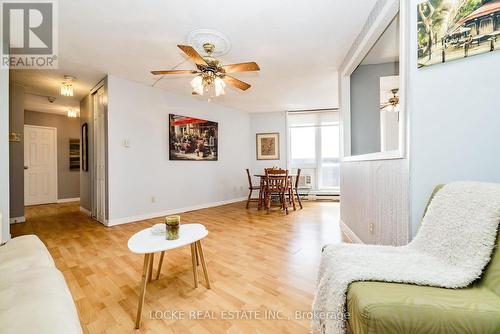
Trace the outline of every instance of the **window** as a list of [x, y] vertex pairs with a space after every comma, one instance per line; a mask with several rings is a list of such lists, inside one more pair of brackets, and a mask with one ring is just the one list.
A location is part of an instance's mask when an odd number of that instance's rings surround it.
[[307, 190], [334, 193], [338, 193], [340, 182], [339, 173], [339, 149], [340, 145], [338, 113], [334, 111], [326, 111], [324, 112], [289, 112], [288, 117], [289, 139], [289, 165], [292, 170], [299, 168], [302, 170], [302, 175], [307, 176], [310, 181], [307, 185], [302, 187], [302, 191]]
[[316, 132], [314, 127], [298, 127], [294, 128], [290, 128], [290, 134], [291, 156], [292, 161], [297, 164], [314, 164], [316, 159], [316, 153], [314, 149], [313, 149], [316, 145]]
[[338, 125], [332, 125], [320, 127], [321, 135], [321, 155], [319, 181], [319, 189], [338, 189], [340, 185], [340, 181], [339, 176], [340, 172], [339, 157], [339, 129]]

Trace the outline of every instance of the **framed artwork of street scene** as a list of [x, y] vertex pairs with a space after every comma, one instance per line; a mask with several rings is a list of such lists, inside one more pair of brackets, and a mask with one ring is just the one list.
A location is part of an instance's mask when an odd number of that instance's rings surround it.
[[201, 119], [190, 117], [171, 114], [169, 116], [169, 160], [213, 161], [218, 161], [218, 123]]
[[418, 23], [417, 32], [418, 54], [418, 67], [424, 67], [491, 52], [500, 49], [500, 0], [426, 0], [418, 5]]

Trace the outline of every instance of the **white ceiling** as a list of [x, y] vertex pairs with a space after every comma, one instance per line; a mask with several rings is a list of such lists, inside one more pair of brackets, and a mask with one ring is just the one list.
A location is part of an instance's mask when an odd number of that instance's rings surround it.
[[399, 38], [399, 15], [397, 15], [392, 21], [374, 45], [363, 60], [361, 65], [376, 64], [381, 64], [391, 62], [395, 62], [399, 61], [399, 45], [400, 47]]
[[[187, 59], [175, 45], [185, 43], [187, 36], [194, 29], [207, 28], [217, 30], [226, 35], [231, 43], [231, 50], [219, 59], [226, 64], [247, 61], [256, 61], [261, 67], [260, 73], [239, 73], [236, 77], [251, 84], [252, 88], [245, 92], [228, 87], [226, 96], [218, 98], [212, 102], [247, 111], [258, 112], [337, 107], [338, 103], [336, 71], [371, 10], [376, 0], [349, 1], [345, 0], [288, 1], [281, 0], [275, 1], [263, 0], [247, 1], [221, 0], [217, 1], [171, 0], [134, 1], [130, 0], [59, 0], [59, 70], [43, 71], [15, 70], [12, 74], [13, 80], [27, 87], [27, 91], [56, 96], [58, 101], [51, 104], [33, 96], [27, 96], [27, 108], [45, 112], [57, 108], [65, 111], [70, 107], [77, 106], [80, 99], [107, 73], [151, 85], [159, 78], [149, 74], [149, 70], [170, 69]], [[190, 76], [169, 76], [158, 82], [157, 87], [193, 98], [204, 99], [201, 97], [191, 97]], [[59, 96], [60, 85], [65, 74], [76, 76], [75, 97], [71, 99]], [[187, 60], [179, 69], [191, 69], [195, 66]]]
[[[24, 110], [38, 111], [59, 114], [67, 114], [68, 109], [79, 109], [79, 101], [88, 93], [92, 86], [93, 79], [79, 80], [74, 83], [74, 97], [60, 96], [60, 87], [64, 77], [58, 71], [52, 70], [16, 70], [12, 72], [12, 77], [15, 82], [22, 84], [25, 88]], [[53, 103], [49, 102], [48, 98], [49, 96], [57, 98]]]

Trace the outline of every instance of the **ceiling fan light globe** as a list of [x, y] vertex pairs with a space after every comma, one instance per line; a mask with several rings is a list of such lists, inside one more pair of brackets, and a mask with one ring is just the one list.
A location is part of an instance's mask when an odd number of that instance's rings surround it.
[[214, 81], [214, 85], [215, 91], [216, 96], [224, 95], [225, 94], [225, 90], [224, 89], [226, 85], [224, 81], [219, 77], [216, 77]]
[[195, 89], [200, 86], [203, 86], [203, 80], [201, 76], [197, 76], [192, 79], [194, 80], [191, 80], [191, 86], [194, 90]]
[[203, 78], [200, 76], [196, 76], [191, 82], [191, 86], [194, 92], [199, 95], [203, 95], [204, 86], [203, 85]]
[[215, 87], [215, 96], [217, 97], [221, 95], [224, 95], [225, 93], [224, 89], [223, 88]]

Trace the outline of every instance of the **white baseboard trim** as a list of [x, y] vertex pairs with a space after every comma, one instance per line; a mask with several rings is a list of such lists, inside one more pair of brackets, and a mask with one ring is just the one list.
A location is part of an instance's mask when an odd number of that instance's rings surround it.
[[23, 223], [27, 220], [26, 219], [25, 216], [20, 216], [22, 217], [14, 217], [10, 218], [10, 224]]
[[12, 239], [10, 232], [3, 240], [0, 240], [0, 246], [2, 246]]
[[342, 220], [340, 220], [340, 224], [341, 230], [353, 243], [365, 244], [364, 243]]
[[89, 216], [91, 216], [91, 212], [85, 208], [84, 208], [80, 206], [80, 211]]
[[175, 209], [166, 210], [157, 212], [140, 215], [120, 218], [112, 219], [108, 220], [105, 225], [108, 226], [114, 226], [134, 222], [149, 219], [155, 218], [168, 215], [176, 214], [208, 208], [220, 206], [238, 202], [245, 201], [248, 197], [242, 197], [229, 200], [215, 202], [193, 206]]
[[76, 202], [80, 201], [80, 200], [79, 196], [78, 198], [71, 198], [59, 199], [58, 198], [57, 203], [61, 203]]

